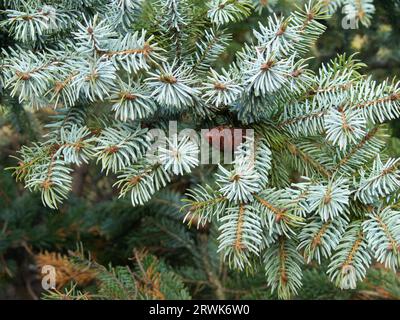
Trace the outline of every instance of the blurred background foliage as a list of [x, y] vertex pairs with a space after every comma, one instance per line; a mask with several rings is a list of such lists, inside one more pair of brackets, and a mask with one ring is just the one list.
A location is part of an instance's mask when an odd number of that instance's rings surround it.
[[[25, 192], [22, 185], [16, 184], [10, 172], [3, 169], [15, 165], [13, 156], [21, 145], [35, 140], [45, 132], [41, 119], [49, 116], [49, 111], [32, 112], [23, 108], [17, 101], [7, 96], [0, 96], [0, 299], [91, 299], [95, 298], [114, 299], [275, 299], [267, 292], [262, 269], [246, 276], [230, 270], [221, 262], [217, 249], [215, 226], [209, 225], [199, 229], [182, 224], [183, 215], [180, 211], [182, 192], [187, 184], [207, 175], [207, 167], [175, 182], [170, 189], [159, 193], [151, 203], [143, 207], [133, 208], [128, 200], [117, 200], [112, 186], [112, 177], [104, 177], [94, 164], [80, 166], [74, 173], [73, 197], [59, 210], [55, 211], [43, 208], [39, 196]], [[366, 71], [379, 80], [398, 76], [400, 69], [400, 1], [394, 0], [375, 1], [376, 11], [372, 25], [354, 30], [344, 30], [341, 25], [342, 14], [338, 13], [329, 21], [327, 31], [312, 50], [313, 59], [309, 62], [315, 70], [321, 63], [333, 58], [339, 53], [358, 54], [357, 58], [367, 64]], [[315, 269], [310, 265], [306, 267], [304, 286], [296, 299], [400, 299], [400, 277], [376, 265], [369, 273], [366, 280], [354, 291], [341, 291], [333, 286], [321, 269]], [[234, 54], [251, 35], [251, 31], [271, 13], [265, 10], [260, 18], [256, 13], [245, 21], [230, 26], [234, 41], [220, 59], [221, 65], [232, 61]], [[40, 270], [43, 265], [57, 265], [57, 289], [50, 292], [43, 292], [40, 285], [41, 277]], [[392, 137], [389, 146], [391, 155], [400, 155], [400, 123], [392, 122]], [[277, 14], [286, 14], [293, 10], [295, 1], [280, 1], [273, 11]], [[12, 44], [6, 33], [0, 30], [0, 47], [4, 48]]]

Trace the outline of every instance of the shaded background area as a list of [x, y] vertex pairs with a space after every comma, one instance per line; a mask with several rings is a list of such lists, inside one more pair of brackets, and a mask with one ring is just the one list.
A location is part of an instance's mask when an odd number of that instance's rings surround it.
[[[0, 95], [0, 299], [37, 299], [43, 294], [40, 283], [40, 266], [48, 264], [58, 266], [59, 272], [57, 276], [60, 292], [66, 292], [65, 298], [86, 298], [79, 288], [94, 292], [101, 290], [110, 298], [150, 298], [157, 299], [174, 298], [263, 299], [276, 298], [268, 293], [262, 269], [249, 276], [228, 270], [221, 262], [217, 254], [217, 243], [215, 226], [208, 225], [198, 230], [182, 225], [181, 198], [187, 185], [208, 175], [214, 169], [210, 167], [203, 168], [174, 182], [169, 190], [160, 192], [150, 204], [140, 208], [132, 208], [129, 200], [116, 200], [117, 193], [112, 187], [113, 176], [105, 177], [94, 164], [80, 166], [74, 173], [73, 195], [60, 210], [55, 211], [44, 208], [38, 195], [26, 192], [21, 184], [17, 184], [9, 171], [3, 169], [15, 165], [15, 159], [11, 158], [22, 145], [38, 139], [45, 131], [41, 120], [47, 118], [52, 110], [43, 110], [33, 113], [25, 109], [14, 99]], [[310, 63], [314, 70], [340, 53], [359, 53], [357, 57], [368, 65], [364, 71], [379, 80], [395, 77], [400, 74], [400, 1], [382, 1], [374, 1], [377, 10], [370, 28], [362, 28], [355, 30], [343, 30], [341, 26], [342, 14], [337, 14], [327, 22], [328, 29], [315, 46], [311, 54], [315, 58]], [[306, 267], [304, 286], [297, 298], [308, 299], [400, 299], [400, 277], [376, 265], [368, 274], [367, 279], [358, 289], [345, 292], [335, 288], [328, 280], [322, 269], [316, 270], [312, 265]], [[245, 21], [231, 26], [234, 41], [220, 61], [223, 65], [232, 61], [235, 53], [251, 36], [250, 30], [257, 27], [259, 16], [252, 16]], [[400, 155], [400, 122], [393, 122], [389, 147], [391, 155]], [[293, 1], [284, 1], [276, 10], [276, 14], [287, 13], [293, 8]], [[0, 29], [0, 47], [4, 48], [13, 43]], [[128, 286], [133, 287], [132, 291], [121, 290], [117, 282], [124, 278]], [[261, 22], [266, 21], [267, 12], [262, 15]], [[92, 268], [89, 272], [86, 267], [89, 262]], [[89, 260], [86, 252], [92, 253]]]

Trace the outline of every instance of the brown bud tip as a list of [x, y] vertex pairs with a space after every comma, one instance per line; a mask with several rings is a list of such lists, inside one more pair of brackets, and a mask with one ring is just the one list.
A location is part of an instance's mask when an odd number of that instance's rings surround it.
[[126, 94], [123, 94], [123, 98], [126, 100], [132, 101], [138, 98], [137, 97], [135, 94], [128, 93], [124, 93]]
[[224, 89], [225, 91], [226, 87], [223, 83], [218, 83], [218, 82], [214, 84], [214, 89], [223, 91]]
[[274, 62], [273, 61], [269, 61], [267, 62], [262, 64], [261, 66], [261, 70], [263, 71], [267, 71], [273, 66]]
[[159, 79], [162, 82], [166, 83], [173, 84], [177, 83], [177, 79], [173, 76], [167, 75], [161, 75]]
[[109, 154], [113, 154], [117, 152], [118, 152], [119, 148], [118, 146], [111, 146], [107, 148], [106, 147], [105, 152]]

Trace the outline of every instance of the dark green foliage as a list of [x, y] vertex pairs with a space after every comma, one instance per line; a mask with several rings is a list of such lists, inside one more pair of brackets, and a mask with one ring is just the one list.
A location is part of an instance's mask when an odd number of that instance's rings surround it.
[[[22, 185], [14, 183], [10, 172], [2, 169], [17, 166], [15, 159], [10, 159], [23, 144], [34, 150], [47, 150], [51, 154], [61, 135], [65, 142], [87, 140], [88, 158], [92, 157], [91, 149], [95, 143], [99, 155], [111, 146], [101, 144], [105, 138], [113, 139], [119, 131], [117, 142], [139, 127], [133, 126], [128, 129], [111, 119], [109, 101], [81, 102], [67, 110], [45, 108], [36, 112], [24, 107], [17, 100], [0, 90], [0, 263], [0, 297], [63, 299], [266, 299], [289, 298], [291, 291], [296, 292], [293, 299], [400, 299], [400, 286], [398, 273], [385, 271], [380, 265], [373, 265], [357, 288], [346, 291], [336, 288], [327, 275], [328, 265], [318, 269], [307, 255], [315, 252], [315, 237], [335, 211], [327, 209], [303, 220], [303, 211], [293, 207], [280, 211], [280, 205], [301, 190], [308, 190], [308, 181], [300, 180], [300, 174], [308, 174], [319, 183], [310, 191], [317, 195], [320, 190], [332, 186], [325, 175], [355, 172], [355, 180], [364, 174], [371, 179], [380, 178], [370, 167], [382, 169], [380, 159], [373, 162], [372, 157], [384, 150], [388, 125], [370, 125], [367, 137], [372, 139], [359, 150], [355, 148], [342, 153], [308, 129], [307, 124], [282, 131], [278, 128], [279, 113], [271, 107], [265, 110], [266, 121], [255, 127], [266, 142], [263, 149], [264, 180], [279, 189], [267, 188], [254, 205], [261, 212], [263, 228], [267, 235], [262, 235], [262, 255], [246, 256], [250, 266], [243, 272], [229, 269], [227, 261], [239, 264], [241, 256], [219, 252], [220, 230], [230, 226], [230, 221], [218, 221], [206, 206], [196, 217], [191, 201], [182, 202], [187, 189], [199, 184], [215, 185], [215, 166], [204, 166], [180, 178], [172, 177], [169, 187], [161, 191], [151, 190], [152, 200], [142, 206], [132, 207], [130, 199], [116, 199], [118, 192], [112, 181], [117, 179], [107, 154], [98, 157], [109, 177], [101, 171], [100, 164], [76, 165], [84, 162], [84, 155], [65, 155], [61, 167], [68, 164], [74, 172], [67, 175], [66, 181], [71, 184], [72, 196], [55, 211], [44, 208], [38, 195], [25, 192]], [[231, 20], [246, 19], [241, 22], [230, 23], [225, 31], [220, 28], [210, 31], [211, 41], [204, 36], [204, 30], [213, 28], [204, 1], [194, 0], [183, 10], [190, 23], [177, 32], [165, 25], [168, 15], [160, 16], [164, 9], [159, 1], [147, 1], [135, 23], [136, 31], [145, 28], [165, 51], [165, 56], [171, 62], [175, 56], [178, 62], [186, 57], [197, 58], [193, 68], [204, 80], [211, 62], [216, 71], [232, 62], [236, 53], [251, 37], [249, 30], [256, 28], [260, 17], [255, 14], [249, 16], [246, 1], [239, 1], [238, 12]], [[394, 1], [375, 1], [377, 9], [371, 27], [344, 32], [340, 26], [341, 14], [321, 22], [328, 30], [304, 57], [317, 56], [309, 68], [314, 70], [341, 52], [362, 51], [358, 56], [342, 55], [329, 65], [331, 76], [349, 72], [351, 80], [362, 80], [361, 72], [371, 71], [379, 80], [399, 73], [398, 31], [399, 5]], [[155, 124], [164, 127], [169, 119], [181, 118], [181, 127], [188, 127], [195, 122], [196, 129], [221, 125], [237, 126], [246, 125], [260, 115], [257, 103], [245, 112], [235, 112], [250, 101], [242, 101], [235, 108], [216, 110], [198, 108], [182, 114], [175, 110], [156, 110], [153, 103], [146, 104], [150, 116], [140, 125], [144, 132]], [[35, 256], [46, 251], [69, 254], [68, 261], [80, 270], [93, 270], [97, 274], [89, 284], [78, 283], [72, 279], [70, 283], [55, 291], [43, 292], [40, 287], [40, 271], [35, 264]], [[367, 213], [372, 207], [352, 199], [349, 219], [358, 221], [354, 228], [347, 228], [347, 221], [338, 220], [337, 237], [332, 242], [324, 244], [324, 248], [341, 249], [346, 254], [360, 249], [357, 236], [361, 233], [362, 219], [377, 222], [383, 212]], [[66, 28], [31, 41], [20, 41], [21, 50], [40, 52], [45, 48], [58, 49], [58, 41], [72, 39], [70, 26], [66, 20]], [[296, 250], [297, 242], [283, 238], [299, 228], [307, 221], [309, 228], [302, 234], [307, 252], [305, 259], [310, 265], [303, 265], [303, 288], [299, 286], [303, 258]], [[76, 8], [92, 16], [105, 2], [88, 0]], [[13, 46], [18, 38], [11, 30], [9, 35], [4, 28], [0, 30], [0, 47]], [[287, 17], [293, 9], [293, 1], [282, 1], [273, 9], [279, 15], [283, 12]], [[138, 163], [133, 172], [123, 172], [125, 180], [119, 186], [126, 186], [134, 175], [147, 167], [147, 163]], [[221, 194], [209, 188], [198, 190], [198, 197], [220, 200]], [[128, 146], [126, 151], [132, 162], [146, 142], [144, 138], [141, 144]], [[365, 228], [370, 247], [384, 249], [371, 230]], [[398, 209], [398, 193], [395, 189], [385, 205], [392, 204], [393, 210]], [[78, 5], [72, 1], [46, 1], [58, 7]], [[393, 156], [400, 153], [398, 142], [391, 140], [389, 152]], [[279, 107], [287, 108], [288, 92], [277, 98]], [[336, 247], [344, 231], [351, 246]], [[72, 250], [81, 243], [84, 250], [91, 253], [92, 259]], [[226, 198], [211, 211], [225, 213]], [[288, 286], [285, 271], [281, 272], [288, 256], [290, 277]], [[150, 92], [130, 83], [125, 83], [127, 87], [146, 94]], [[316, 93], [311, 91], [297, 97], [303, 102]], [[124, 17], [120, 28], [131, 28], [129, 17]], [[296, 135], [299, 128], [310, 135], [303, 140]], [[388, 236], [381, 227], [377, 238], [387, 241]], [[359, 197], [369, 200], [371, 195], [359, 189]], [[89, 88], [87, 98], [92, 100], [98, 94]], [[265, 22], [271, 12], [263, 10], [261, 21]], [[379, 190], [380, 202], [387, 196], [387, 191]], [[298, 109], [285, 110], [289, 119]], [[74, 125], [87, 127], [76, 134]], [[291, 182], [305, 182], [288, 190]], [[21, 168], [15, 172], [20, 178], [26, 173]], [[40, 102], [27, 99], [24, 103], [34, 105]], [[323, 73], [316, 86], [327, 79]], [[278, 287], [278, 292], [270, 293], [270, 287]], [[395, 257], [398, 253], [394, 247], [389, 250]], [[362, 165], [370, 171], [357, 172]], [[264, 248], [278, 238], [277, 242], [268, 249]], [[138, 79], [146, 74], [143, 70], [138, 73]], [[392, 192], [390, 181], [383, 181]], [[234, 41], [224, 50], [231, 37]], [[360, 57], [369, 67], [357, 61]], [[382, 162], [386, 163], [388, 157], [382, 156]], [[326, 110], [313, 109], [317, 114]], [[120, 113], [119, 118], [125, 121], [126, 117]], [[365, 249], [368, 243], [364, 241], [361, 248]], [[201, 41], [199, 54], [196, 46]], [[70, 152], [65, 145], [64, 154]], [[152, 61], [151, 68], [159, 63]], [[49, 121], [51, 126], [43, 127]], [[51, 133], [43, 139], [39, 137]]]

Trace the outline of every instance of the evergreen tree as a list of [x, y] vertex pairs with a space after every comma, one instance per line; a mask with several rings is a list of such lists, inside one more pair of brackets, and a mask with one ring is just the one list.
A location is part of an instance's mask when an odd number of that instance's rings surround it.
[[[370, 1], [310, 1], [287, 17], [272, 15], [253, 32], [253, 36], [236, 55], [232, 63], [220, 68], [216, 62], [232, 39], [225, 26], [250, 16], [254, 2], [246, 0], [214, 0], [205, 2], [184, 0], [147, 1], [124, 0], [40, 1], [6, 1], [5, 19], [1, 24], [17, 43], [2, 52], [0, 83], [6, 94], [31, 109], [53, 108], [44, 138], [21, 147], [14, 175], [30, 190], [40, 192], [43, 203], [50, 208], [59, 208], [72, 189], [74, 169], [90, 162], [99, 163], [103, 174], [115, 176], [120, 197], [129, 196], [133, 206], [146, 205], [155, 193], [180, 176], [191, 173], [183, 212], [187, 223], [202, 227], [211, 224], [218, 232], [218, 251], [231, 268], [264, 274], [267, 285], [283, 299], [297, 293], [302, 286], [303, 263], [328, 261], [327, 276], [340, 289], [355, 289], [374, 259], [394, 271], [400, 264], [400, 215], [398, 208], [398, 192], [400, 184], [399, 159], [388, 158], [384, 152], [386, 122], [400, 117], [400, 88], [398, 82], [388, 80], [379, 83], [361, 73], [363, 64], [353, 56], [342, 55], [322, 65], [315, 74], [308, 66], [308, 52], [325, 30], [324, 22], [335, 9], [344, 4], [346, 14], [367, 26], [375, 8]], [[151, 129], [167, 126], [168, 120], [178, 120], [181, 128], [195, 124], [196, 129], [207, 127], [254, 129], [254, 137], [244, 136], [231, 165], [220, 164], [215, 175], [201, 179], [195, 170], [199, 163], [200, 146], [188, 137], [174, 135], [165, 141], [154, 157], [147, 156], [155, 139]], [[181, 245], [190, 246], [190, 237]]]

